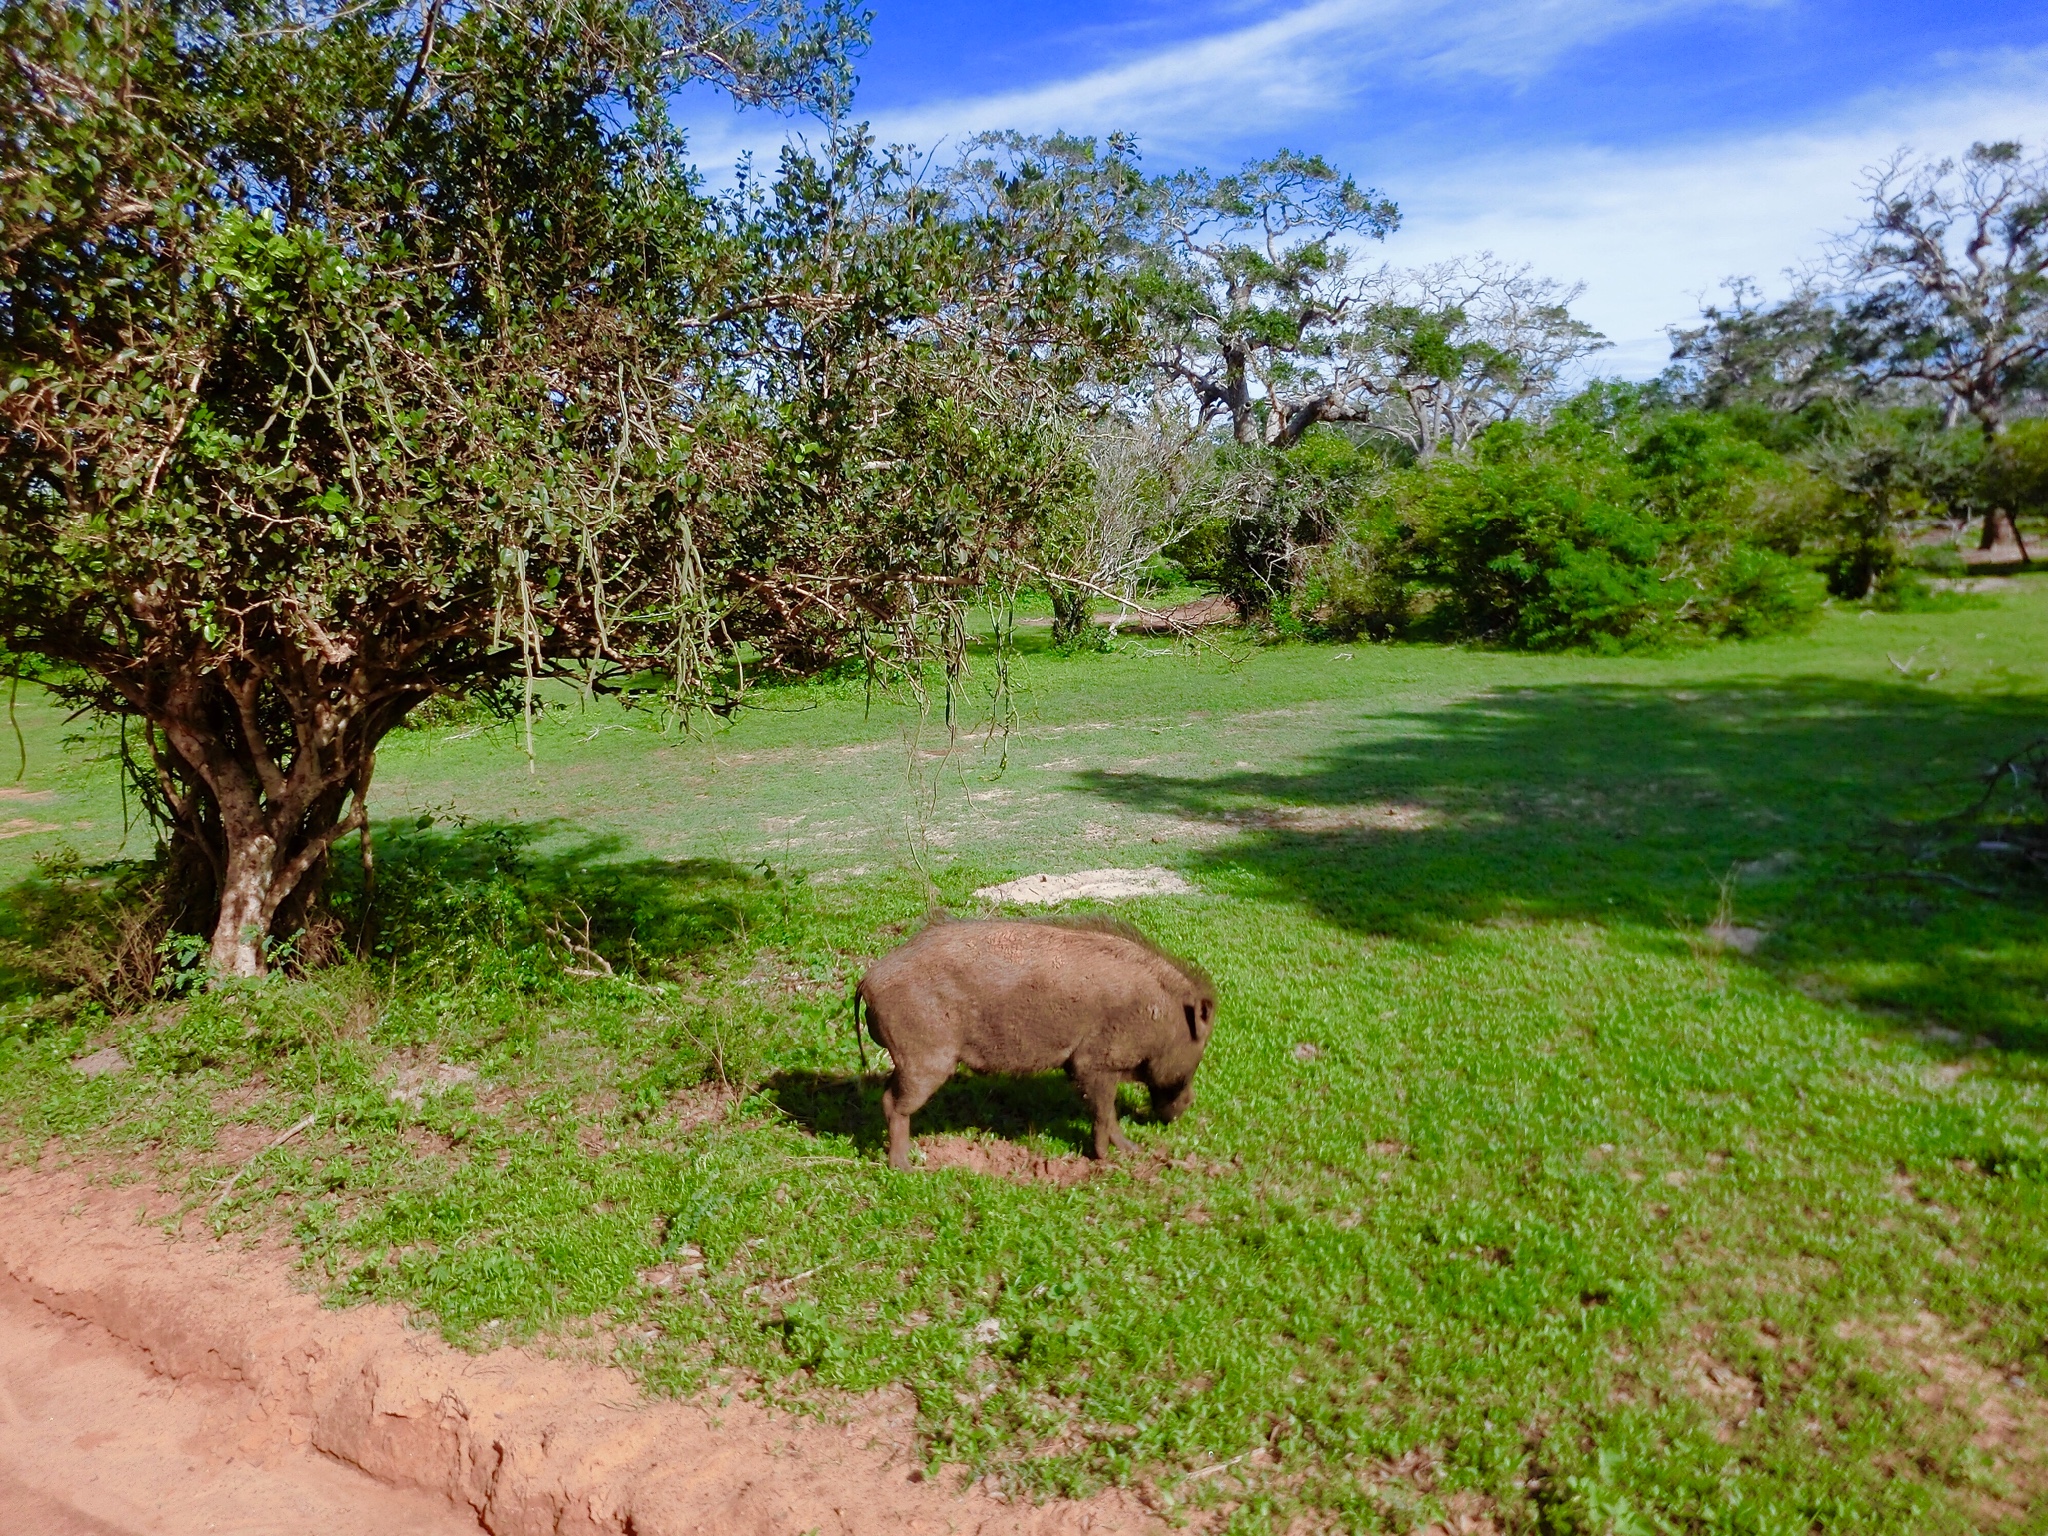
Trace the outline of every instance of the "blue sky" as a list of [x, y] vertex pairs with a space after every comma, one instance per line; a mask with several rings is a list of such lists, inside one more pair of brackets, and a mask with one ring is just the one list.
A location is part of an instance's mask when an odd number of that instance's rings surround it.
[[[1825, 236], [1853, 219], [1861, 170], [1903, 146], [1954, 154], [1977, 138], [2016, 137], [2048, 147], [2048, 3], [1849, 4], [1846, 0], [1223, 0], [1004, 0], [979, 5], [873, 0], [877, 18], [855, 110], [888, 139], [933, 146], [985, 128], [1136, 133], [1149, 168], [1229, 167], [1281, 145], [1320, 152], [1400, 203], [1404, 227], [1373, 254], [1403, 267], [1485, 249], [1587, 289], [1577, 308], [1614, 341], [1605, 369], [1640, 376], [1663, 365], [1663, 325], [1686, 319], [1723, 277], [1746, 273], [1782, 290], [1784, 269], [1817, 256]], [[787, 124], [715, 109], [693, 124], [706, 162], [773, 145]]]

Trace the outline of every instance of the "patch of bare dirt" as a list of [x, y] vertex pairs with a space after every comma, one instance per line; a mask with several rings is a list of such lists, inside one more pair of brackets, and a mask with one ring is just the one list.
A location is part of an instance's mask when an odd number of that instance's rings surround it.
[[1359, 804], [1330, 806], [1284, 806], [1225, 813], [1212, 818], [1177, 817], [1151, 823], [1150, 841], [1158, 844], [1177, 840], [1206, 845], [1248, 830], [1277, 831], [1320, 836], [1347, 836], [1423, 832], [1447, 825], [1447, 817], [1435, 808], [1407, 802], [1375, 802]]
[[1148, 895], [1199, 895], [1201, 891], [1175, 872], [1157, 866], [1134, 869], [1110, 868], [1079, 871], [1069, 874], [1043, 874], [1023, 876], [1015, 880], [978, 889], [973, 893], [978, 899], [1002, 903], [1048, 905], [1075, 899], [1115, 900]]
[[1715, 1421], [1713, 1432], [1716, 1439], [1725, 1444], [1733, 1441], [1738, 1431], [1764, 1402], [1762, 1388], [1756, 1379], [1700, 1350], [1692, 1356], [1681, 1378], [1689, 1393], [1713, 1414]]
[[238, 1164], [254, 1156], [272, 1144], [278, 1134], [278, 1128], [253, 1121], [238, 1121], [220, 1125], [215, 1134], [213, 1150], [215, 1158]]
[[1149, 615], [1139, 615], [1118, 623], [1117, 628], [1124, 633], [1149, 634], [1176, 633], [1192, 629], [1237, 622], [1239, 617], [1235, 604], [1227, 597], [1211, 596], [1157, 611]]
[[1966, 1351], [1967, 1339], [1934, 1313], [1921, 1311], [1911, 1319], [1879, 1324], [1843, 1323], [1835, 1330], [1841, 1338], [1867, 1340], [1893, 1368], [1921, 1378], [1913, 1395], [1937, 1414], [1963, 1416], [1971, 1429], [1971, 1437], [2009, 1482], [2016, 1501], [2000, 1501], [1985, 1513], [1999, 1519], [2015, 1518], [2048, 1496], [2048, 1404], [2019, 1376], [2006, 1377]]
[[[1126, 1492], [1033, 1506], [973, 1487], [953, 1468], [927, 1479], [906, 1393], [852, 1401], [836, 1421], [778, 1415], [746, 1402], [646, 1402], [623, 1371], [503, 1349], [469, 1356], [411, 1328], [394, 1308], [328, 1309], [294, 1288], [287, 1256], [138, 1225], [138, 1191], [89, 1187], [76, 1171], [12, 1172], [0, 1203], [0, 1528], [58, 1535], [228, 1531], [296, 1536], [305, 1531], [493, 1532], [493, 1536], [766, 1536], [797, 1531], [1055, 1536], [1163, 1531], [1159, 1521]], [[169, 1197], [139, 1199], [160, 1216]]]
[[118, 1048], [110, 1045], [72, 1061], [71, 1065], [73, 1069], [88, 1078], [125, 1072], [130, 1069], [130, 1063]]
[[1363, 804], [1328, 806], [1286, 806], [1252, 812], [1234, 819], [1239, 825], [1312, 834], [1347, 832], [1420, 832], [1445, 825], [1444, 815], [1431, 807], [1409, 802], [1375, 802]]
[[2028, 551], [2016, 542], [2000, 542], [1987, 549], [1977, 547], [1973, 544], [1958, 547], [1957, 552], [1965, 565], [1974, 568], [2009, 568], [2015, 570], [2032, 565]]
[[1428, 1449], [1414, 1448], [1397, 1458], [1373, 1462], [1359, 1473], [1361, 1483], [1391, 1515], [1415, 1520], [1415, 1536], [1496, 1536], [1503, 1529], [1496, 1518], [1494, 1501], [1471, 1490], [1458, 1490], [1438, 1499], [1440, 1459]]
[[1724, 922], [1715, 922], [1703, 930], [1703, 936], [1708, 943], [1719, 948], [1731, 950], [1746, 956], [1754, 954], [1768, 938], [1768, 932], [1760, 928]]
[[730, 1089], [718, 1083], [706, 1083], [677, 1091], [670, 1100], [670, 1127], [675, 1133], [684, 1134], [724, 1119], [739, 1096]]
[[[710, 754], [712, 762], [719, 768], [750, 766], [790, 762], [810, 763], [823, 759], [858, 757], [896, 748], [898, 743], [890, 741], [874, 741], [827, 748], [793, 747], [734, 752], [716, 751]], [[657, 757], [669, 756], [671, 752], [656, 753]]]
[[1047, 1156], [1006, 1140], [955, 1134], [920, 1137], [927, 1167], [958, 1169], [1017, 1182], [1069, 1187], [1089, 1179], [1101, 1165], [1079, 1154]]
[[422, 1109], [427, 1098], [437, 1096], [457, 1086], [479, 1084], [479, 1073], [471, 1066], [434, 1061], [400, 1067], [387, 1090], [387, 1101], [396, 1104], [404, 1104], [416, 1110]]
[[638, 1272], [638, 1279], [651, 1289], [670, 1291], [685, 1290], [703, 1279], [707, 1266], [703, 1252], [697, 1245], [685, 1243], [680, 1247], [675, 1258]]
[[394, 1487], [320, 1454], [289, 1423], [271, 1423], [255, 1394], [236, 1381], [168, 1376], [154, 1369], [148, 1357], [94, 1324], [39, 1305], [17, 1286], [0, 1286], [0, 1530], [27, 1536], [126, 1536], [130, 1533], [241, 1532], [296, 1536], [305, 1532], [392, 1531], [414, 1536], [453, 1536], [478, 1530], [474, 1515], [437, 1495]]
[[1421, 1528], [1417, 1536], [1498, 1536], [1504, 1529], [1494, 1516], [1492, 1501], [1481, 1495], [1467, 1491], [1460, 1491], [1449, 1496], [1444, 1502], [1443, 1516]]

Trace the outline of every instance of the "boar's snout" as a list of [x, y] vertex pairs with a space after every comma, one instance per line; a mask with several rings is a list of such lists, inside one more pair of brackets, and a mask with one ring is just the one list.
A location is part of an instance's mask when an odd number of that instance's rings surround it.
[[1149, 1090], [1154, 1115], [1163, 1122], [1170, 1122], [1178, 1118], [1191, 1104], [1193, 1096], [1193, 1084], [1191, 1078], [1179, 1084], [1155, 1086]]

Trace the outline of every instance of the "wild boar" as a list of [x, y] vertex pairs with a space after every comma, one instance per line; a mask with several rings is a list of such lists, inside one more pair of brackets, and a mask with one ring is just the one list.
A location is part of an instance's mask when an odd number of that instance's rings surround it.
[[961, 1065], [980, 1072], [1025, 1074], [1063, 1068], [1075, 1083], [1093, 1116], [1093, 1156], [1106, 1159], [1111, 1146], [1136, 1150], [1117, 1124], [1117, 1085], [1134, 1080], [1147, 1086], [1156, 1115], [1170, 1122], [1192, 1102], [1192, 1080], [1212, 1032], [1216, 1002], [1213, 984], [1199, 968], [1162, 952], [1128, 924], [1106, 920], [937, 922], [868, 968], [857, 987], [869, 1031], [891, 1056], [894, 1069], [883, 1096], [891, 1167], [909, 1167], [910, 1118]]

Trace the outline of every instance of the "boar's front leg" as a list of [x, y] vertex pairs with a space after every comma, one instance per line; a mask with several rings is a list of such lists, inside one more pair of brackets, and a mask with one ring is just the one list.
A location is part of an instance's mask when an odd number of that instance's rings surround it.
[[1093, 1157], [1105, 1161], [1112, 1145], [1123, 1151], [1135, 1153], [1140, 1150], [1121, 1130], [1118, 1119], [1117, 1102], [1118, 1076], [1110, 1073], [1096, 1073], [1083, 1076], [1077, 1075], [1077, 1084], [1088, 1104], [1093, 1117]]

